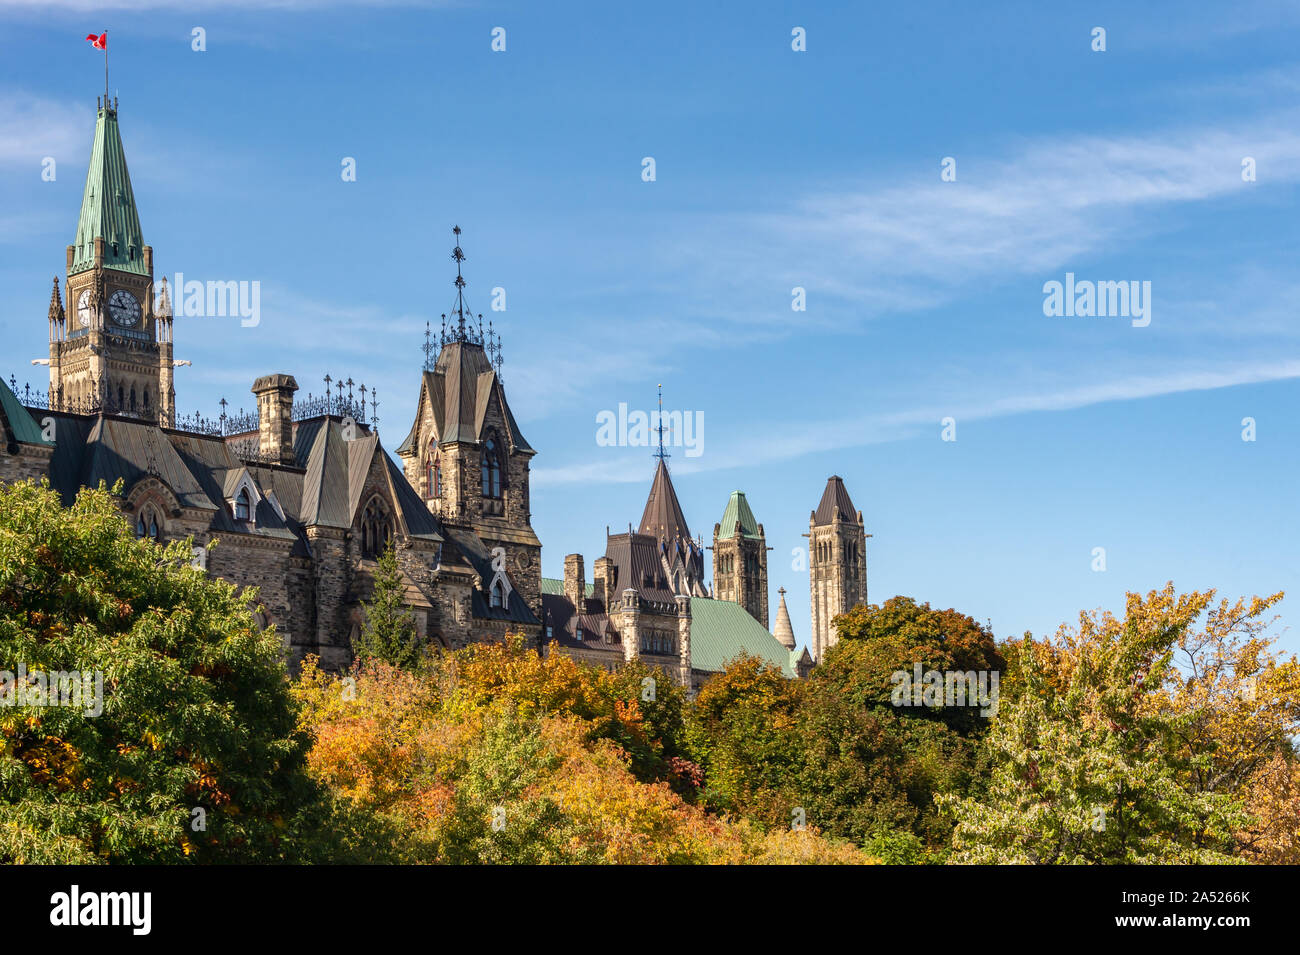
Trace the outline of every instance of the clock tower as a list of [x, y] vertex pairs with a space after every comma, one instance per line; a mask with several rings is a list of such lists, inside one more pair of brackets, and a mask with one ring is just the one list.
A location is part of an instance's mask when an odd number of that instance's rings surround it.
[[67, 246], [64, 298], [59, 302], [57, 282], [50, 310], [50, 387], [52, 407], [75, 412], [101, 411], [156, 420], [165, 426], [175, 423], [170, 307], [154, 308], [153, 249], [144, 242], [119, 130], [117, 102], [104, 99], [98, 107], [94, 139], [74, 244]]

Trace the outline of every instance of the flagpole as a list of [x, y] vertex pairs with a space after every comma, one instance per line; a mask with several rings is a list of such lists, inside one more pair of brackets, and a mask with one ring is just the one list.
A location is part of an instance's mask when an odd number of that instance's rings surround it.
[[105, 107], [107, 110], [108, 104], [108, 89], [109, 91], [108, 78], [107, 51], [106, 30], [104, 30], [103, 35], [105, 36], [104, 53], [105, 77]]

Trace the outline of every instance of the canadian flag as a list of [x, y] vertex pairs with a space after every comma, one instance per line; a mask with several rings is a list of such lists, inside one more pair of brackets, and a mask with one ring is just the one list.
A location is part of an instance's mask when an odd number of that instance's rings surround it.
[[93, 34], [88, 35], [86, 38], [87, 41], [91, 42], [93, 47], [98, 50], [106, 50], [107, 36], [105, 32], [97, 36]]

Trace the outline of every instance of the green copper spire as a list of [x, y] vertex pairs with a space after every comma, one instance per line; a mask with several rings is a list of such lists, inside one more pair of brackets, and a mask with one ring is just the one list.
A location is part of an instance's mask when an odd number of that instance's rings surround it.
[[99, 107], [92, 150], [74, 246], [71, 275], [94, 267], [96, 237], [104, 240], [104, 267], [147, 275], [142, 234], [118, 126], [116, 102], [111, 106], [106, 102]]

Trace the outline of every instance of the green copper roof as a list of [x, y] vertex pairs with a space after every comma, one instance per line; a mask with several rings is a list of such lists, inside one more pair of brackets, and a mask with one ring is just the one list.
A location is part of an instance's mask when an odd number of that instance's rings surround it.
[[748, 504], [744, 493], [738, 490], [732, 492], [721, 520], [719, 534], [722, 539], [729, 539], [735, 535], [735, 525], [739, 522], [742, 536], [755, 539], [759, 538], [758, 524]]
[[93, 267], [96, 237], [105, 239], [104, 266], [147, 275], [143, 252], [144, 243], [138, 214], [129, 177], [115, 109], [102, 107], [98, 111], [93, 144], [74, 245], [71, 275]]
[[40, 445], [48, 445], [52, 443], [44, 439], [42, 430], [3, 380], [0, 380], [0, 437], [11, 438], [18, 442]]
[[786, 677], [793, 677], [795, 673], [791, 664], [792, 654], [784, 647], [740, 605], [732, 602], [707, 598], [693, 597], [691, 601], [691, 669], [717, 673], [743, 653], [758, 657], [781, 671]]

